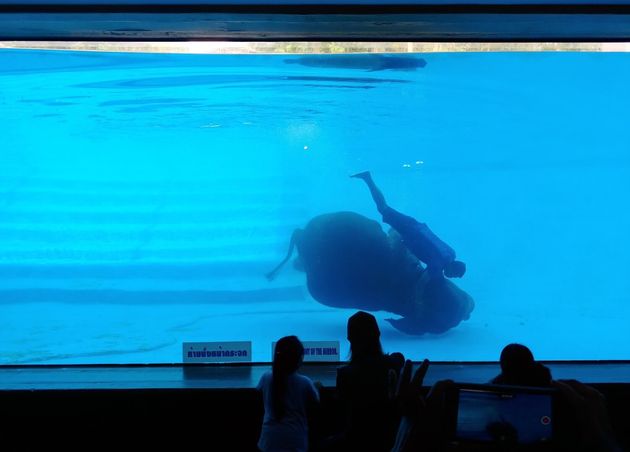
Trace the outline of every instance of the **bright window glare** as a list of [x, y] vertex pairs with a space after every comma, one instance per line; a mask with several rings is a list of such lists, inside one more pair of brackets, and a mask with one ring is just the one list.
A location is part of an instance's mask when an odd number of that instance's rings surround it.
[[437, 43], [415, 42], [389, 43], [367, 42], [76, 42], [0, 41], [0, 48], [48, 49], [122, 52], [186, 53], [195, 54], [252, 54], [269, 53], [273, 54], [310, 53], [320, 54], [353, 53], [460, 52], [500, 52], [585, 51], [620, 52], [630, 51], [630, 43], [617, 42], [605, 43]]

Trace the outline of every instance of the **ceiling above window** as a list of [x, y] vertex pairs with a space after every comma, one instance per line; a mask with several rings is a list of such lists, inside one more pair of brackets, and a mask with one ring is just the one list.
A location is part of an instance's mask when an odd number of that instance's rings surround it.
[[98, 4], [121, 5], [137, 4], [204, 5], [332, 5], [443, 5], [573, 5], [630, 5], [630, 0], [609, 0], [605, 1], [587, 0], [398, 0], [394, 1], [372, 0], [252, 0], [130, 0], [0, 0], [0, 5], [94, 5]]
[[341, 3], [330, 0], [283, 0], [279, 1], [247, 0], [236, 1], [188, 0], [184, 2], [169, 0], [0, 0], [0, 40], [27, 40], [168, 41], [206, 40], [225, 41], [381, 41], [532, 42], [550, 41], [559, 42], [630, 41], [630, 1], [610, 0], [605, 4], [594, 2], [557, 0], [553, 2], [525, 0], [460, 0], [456, 1], [396, 0], [396, 4], [367, 0], [345, 0]]

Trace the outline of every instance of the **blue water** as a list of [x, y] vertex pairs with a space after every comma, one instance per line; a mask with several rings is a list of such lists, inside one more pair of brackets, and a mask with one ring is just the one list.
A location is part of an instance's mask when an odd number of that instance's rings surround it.
[[455, 360], [496, 360], [506, 342], [527, 343], [539, 359], [628, 359], [630, 354], [630, 282], [626, 266], [630, 242], [630, 140], [628, 124], [630, 53], [453, 53], [404, 56], [424, 59], [427, 66], [402, 69], [341, 64], [322, 57], [322, 64], [304, 65], [285, 55], [174, 55], [4, 50], [0, 52], [0, 111], [2, 115], [2, 162], [0, 166], [0, 364], [180, 362], [183, 341], [252, 340], [254, 361], [269, 361], [271, 341], [290, 333], [306, 340], [339, 340], [346, 358], [345, 321], [355, 311], [322, 306], [307, 293], [304, 275], [289, 266], [270, 284], [263, 275], [285, 256], [291, 231], [318, 214], [346, 209], [380, 220], [364, 185], [348, 176], [368, 168], [394, 207], [427, 223], [468, 265], [466, 276], [455, 282], [476, 300], [471, 318], [441, 335], [407, 336], [384, 322], [394, 314], [376, 311], [386, 351], [401, 351], [412, 359]]

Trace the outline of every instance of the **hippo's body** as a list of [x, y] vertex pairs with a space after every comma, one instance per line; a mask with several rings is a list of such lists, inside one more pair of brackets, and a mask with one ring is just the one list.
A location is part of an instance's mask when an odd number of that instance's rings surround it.
[[378, 222], [352, 212], [339, 212], [317, 216], [312, 219], [301, 232], [296, 243], [301, 266], [306, 273], [309, 292], [318, 301], [326, 306], [372, 310], [381, 310], [390, 302], [388, 298], [391, 291], [392, 254], [388, 239]]

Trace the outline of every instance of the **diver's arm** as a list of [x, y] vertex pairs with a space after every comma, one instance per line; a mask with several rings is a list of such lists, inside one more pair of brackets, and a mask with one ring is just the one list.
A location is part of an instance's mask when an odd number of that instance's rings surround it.
[[427, 265], [426, 270], [427, 275], [430, 280], [444, 279], [445, 278], [443, 268], [435, 265]]
[[295, 246], [298, 239], [301, 234], [302, 230], [297, 228], [292, 234], [287, 255], [273, 270], [269, 272], [265, 275], [268, 280], [271, 281], [275, 278], [281, 269], [291, 257]]

